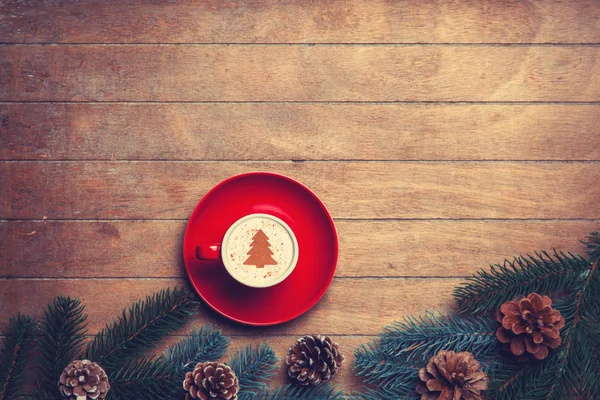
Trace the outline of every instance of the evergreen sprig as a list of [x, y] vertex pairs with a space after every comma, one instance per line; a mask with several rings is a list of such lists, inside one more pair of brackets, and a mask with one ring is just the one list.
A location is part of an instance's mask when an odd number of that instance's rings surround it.
[[458, 352], [467, 350], [482, 357], [487, 357], [496, 349], [497, 341], [495, 337], [496, 323], [488, 318], [474, 316], [467, 318], [451, 313], [446, 315], [439, 313], [428, 312], [424, 315], [416, 317], [409, 316], [385, 329], [381, 336], [381, 350], [388, 354], [401, 356], [405, 355], [408, 361], [415, 359], [420, 360], [427, 360], [443, 349], [451, 349]]
[[[400, 398], [414, 394], [416, 385], [419, 381], [418, 374], [419, 370], [424, 364], [425, 360], [415, 360], [409, 361], [405, 355], [400, 356], [388, 353], [382, 350], [379, 343], [374, 341], [366, 345], [360, 346], [355, 352], [354, 368], [356, 375], [362, 377], [365, 383], [377, 385], [378, 389], [369, 395], [374, 397], [375, 393], [393, 393], [394, 397], [380, 397], [383, 398]], [[368, 389], [365, 393], [369, 393]]]
[[192, 370], [197, 363], [207, 361], [213, 361], [222, 357], [227, 350], [230, 344], [230, 340], [223, 335], [221, 331], [216, 329], [212, 325], [201, 326], [199, 330], [194, 329], [184, 338], [180, 339], [176, 344], [171, 347], [167, 348], [163, 355], [163, 362], [177, 366], [180, 370], [182, 376], [187, 372]]
[[273, 349], [266, 343], [260, 343], [255, 348], [251, 345], [246, 345], [239, 349], [236, 353], [232, 353], [230, 357], [229, 365], [238, 378], [240, 389], [242, 391], [260, 391], [266, 388], [264, 381], [268, 379], [276, 373], [278, 359]]
[[557, 305], [566, 321], [565, 326], [561, 331], [562, 343], [545, 361], [523, 365], [506, 363], [502, 366], [503, 370], [495, 374], [491, 389], [496, 400], [507, 400], [517, 398], [529, 400], [561, 400], [576, 399], [583, 393], [589, 394], [591, 399], [600, 398], [600, 361], [594, 342], [600, 335], [600, 303], [597, 297], [590, 296], [590, 292], [597, 293], [600, 289], [598, 259], [584, 275], [585, 279], [577, 290], [571, 293], [566, 293], [564, 298]]
[[555, 298], [562, 293], [570, 291], [579, 286], [585, 278], [584, 274], [590, 269], [590, 262], [582, 257], [567, 253], [554, 251], [553, 255], [543, 252], [516, 258], [512, 261], [506, 260], [503, 265], [497, 264], [491, 266], [489, 271], [482, 270], [454, 290], [454, 295], [460, 313], [481, 313], [496, 312], [503, 303], [516, 297], [535, 292]]
[[[386, 329], [378, 340], [358, 348], [354, 365], [357, 375], [363, 376], [367, 384], [371, 383], [377, 386], [352, 395], [351, 399], [395, 399], [416, 400], [420, 397], [415, 390], [418, 381], [418, 369], [426, 365], [428, 358], [441, 350], [471, 351], [490, 377], [490, 386], [485, 396], [497, 400], [561, 400], [600, 399], [600, 274], [598, 266], [600, 257], [600, 233], [594, 232], [587, 240], [589, 260], [569, 253], [536, 253], [532, 256], [518, 257], [501, 265], [494, 265], [487, 271], [480, 272], [455, 289], [454, 295], [458, 304], [459, 313], [446, 316], [428, 313], [424, 317], [408, 318]], [[552, 297], [553, 305], [565, 319], [565, 325], [561, 330], [562, 343], [543, 361], [518, 362], [508, 353], [503, 352], [494, 335], [497, 325], [494, 314], [504, 302], [535, 292]]]
[[245, 393], [241, 393], [238, 397], [239, 400], [342, 400], [345, 398], [342, 390], [330, 383], [326, 383], [315, 387], [305, 387], [291, 384], [281, 385], [274, 390], [270, 390], [266, 388], [258, 392]]
[[[180, 397], [181, 393], [181, 383], [184, 379], [179, 374], [179, 370], [175, 365], [168, 363], [164, 363], [162, 359], [157, 357], [148, 359], [128, 360], [109, 374], [109, 381], [111, 388], [106, 399], [117, 400], [126, 400], [151, 398], [162, 399], [175, 399]], [[176, 380], [179, 384], [173, 384]]]
[[399, 398], [411, 398], [415, 393], [415, 387], [419, 381], [418, 374], [419, 369], [425, 366], [429, 359], [441, 350], [472, 351], [479, 361], [489, 360], [494, 356], [498, 346], [497, 340], [494, 335], [496, 327], [495, 321], [480, 317], [467, 318], [454, 314], [445, 315], [429, 312], [423, 316], [406, 318], [385, 329], [378, 340], [358, 347], [355, 353], [354, 369], [357, 375], [363, 377], [366, 383], [374, 383], [379, 387], [368, 394], [369, 398], [379, 395], [383, 396], [392, 394]]
[[44, 314], [44, 318], [38, 326], [38, 336], [36, 340], [36, 347], [40, 355], [37, 359], [37, 366], [40, 378], [37, 382], [39, 394], [43, 392], [57, 394], [57, 381], [63, 370], [79, 353], [85, 340], [87, 323], [85, 323], [87, 316], [84, 312], [85, 308], [79, 300], [59, 295], [49, 304]]
[[600, 231], [595, 231], [588, 236], [586, 241], [583, 241], [587, 248], [587, 252], [591, 262], [595, 262], [596, 260], [600, 259]]
[[35, 322], [29, 317], [21, 314], [17, 314], [10, 318], [8, 324], [1, 334], [3, 335], [2, 344], [0, 347], [0, 400], [8, 400], [13, 399], [20, 395], [21, 387], [25, 379], [25, 369], [27, 358], [35, 332]]
[[389, 399], [400, 400], [420, 400], [421, 396], [414, 389], [405, 391], [401, 389], [394, 389], [386, 387], [380, 387], [376, 388], [367, 388], [362, 392], [358, 392], [348, 395], [349, 400], [385, 400]]
[[127, 310], [123, 310], [121, 316], [103, 329], [86, 348], [85, 357], [98, 363], [108, 372], [114, 370], [113, 366], [126, 360], [134, 359], [142, 355], [147, 351], [155, 348], [164, 336], [182, 327], [196, 311], [198, 304], [193, 294], [184, 288], [176, 288], [163, 290], [135, 303]]

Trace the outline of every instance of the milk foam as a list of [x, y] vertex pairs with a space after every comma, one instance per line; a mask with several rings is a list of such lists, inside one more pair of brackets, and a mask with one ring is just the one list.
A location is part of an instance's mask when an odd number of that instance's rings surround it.
[[262, 214], [248, 216], [234, 224], [226, 236], [222, 249], [222, 256], [229, 272], [236, 279], [251, 286], [266, 286], [276, 283], [295, 266], [298, 249], [293, 233], [274, 217]]

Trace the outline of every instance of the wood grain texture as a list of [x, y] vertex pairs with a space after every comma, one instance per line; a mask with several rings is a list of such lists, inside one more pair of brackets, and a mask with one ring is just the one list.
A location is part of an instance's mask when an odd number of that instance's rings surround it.
[[471, 0], [465, 1], [443, 0], [366, 1], [354, 0], [332, 2], [325, 0], [307, 2], [266, 0], [241, 1], [233, 0], [217, 1], [213, 0], [178, 2], [135, 0], [130, 1], [106, 0], [101, 2], [90, 0], [80, 1], [64, 0], [40, 3], [21, 0], [6, 0], [0, 7], [0, 37], [7, 42], [31, 42], [35, 43], [60, 42], [83, 43], [89, 42], [146, 43], [160, 42], [183, 43], [193, 42], [204, 43], [385, 43], [393, 42], [412, 43], [594, 43], [600, 42], [600, 6], [596, 0], [569, 1], [565, 0], [511, 1]]
[[354, 160], [600, 160], [600, 105], [546, 104], [299, 104], [228, 104], [13, 104], [0, 104], [0, 159], [41, 160]]
[[378, 101], [600, 101], [600, 47], [579, 46], [563, 47], [431, 46], [289, 46], [285, 45], [229, 46], [216, 45], [198, 46], [127, 46], [117, 45], [35, 46], [3, 46], [0, 55], [1, 66], [0, 83], [6, 89], [0, 92], [0, 100], [16, 101]]
[[[340, 255], [336, 276], [341, 277], [445, 277], [468, 276], [492, 263], [499, 263], [518, 254], [551, 249], [582, 254], [585, 247], [578, 241], [600, 226], [600, 221], [336, 221], [340, 242]], [[181, 250], [186, 221], [1, 221], [0, 226], [0, 254], [2, 258], [0, 265], [0, 277], [54, 278], [67, 277], [87, 278], [102, 277], [186, 277]]]
[[599, 163], [498, 163], [358, 162], [278, 162], [51, 162], [5, 162], [0, 165], [0, 219], [155, 219], [188, 218], [200, 198], [217, 183], [234, 174], [257, 170], [265, 170], [283, 174], [308, 184], [324, 201], [335, 218], [513, 218], [542, 218], [547, 219], [600, 218], [600, 188], [597, 184], [600, 168]]
[[[290, 334], [296, 335], [317, 330], [320, 334], [378, 335], [383, 326], [406, 315], [421, 313], [429, 309], [445, 309], [453, 304], [451, 293], [460, 279], [416, 279], [336, 278], [324, 296], [310, 312], [294, 320], [280, 326], [254, 328], [245, 326], [226, 320], [204, 306], [199, 308], [199, 316], [192, 321], [194, 326], [217, 322], [227, 334], [256, 334], [267, 335]], [[88, 304], [88, 328], [93, 332], [97, 332], [124, 307], [142, 297], [164, 288], [187, 284], [187, 279], [180, 278], [162, 279], [53, 279], [49, 280], [11, 279], [9, 285], [5, 285], [6, 280], [0, 281], [5, 288], [0, 294], [1, 301], [0, 320], [5, 321], [15, 312], [20, 311], [33, 317], [40, 317], [46, 304], [59, 293], [80, 298], [84, 304]]]

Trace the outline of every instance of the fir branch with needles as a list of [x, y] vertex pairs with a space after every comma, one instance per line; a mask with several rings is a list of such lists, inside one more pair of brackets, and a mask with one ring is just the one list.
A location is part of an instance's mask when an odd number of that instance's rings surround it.
[[[490, 378], [490, 385], [485, 397], [497, 400], [559, 400], [600, 399], [600, 284], [600, 274], [598, 266], [600, 257], [600, 234], [594, 231], [586, 242], [589, 259], [569, 253], [555, 252], [551, 255], [545, 252], [505, 261], [504, 265], [494, 265], [488, 270], [483, 270], [455, 289], [454, 295], [458, 305], [458, 313], [441, 316], [429, 313], [425, 317], [409, 318], [386, 329], [378, 340], [357, 348], [354, 368], [358, 376], [364, 377], [366, 384], [375, 384], [377, 388], [366, 388], [360, 393], [353, 394], [349, 398], [371, 400], [392, 398], [397, 399], [416, 400], [420, 398], [415, 389], [418, 380], [418, 369], [426, 365], [428, 358], [441, 350], [467, 351], [472, 352]], [[560, 312], [566, 321], [560, 332], [562, 343], [543, 360], [518, 361], [509, 353], [504, 353], [493, 335], [497, 325], [494, 315], [503, 303], [531, 293], [546, 295], [552, 299], [552, 307]]]
[[155, 348], [165, 336], [180, 328], [195, 314], [198, 304], [193, 294], [184, 288], [165, 289], [135, 303], [127, 310], [123, 310], [121, 316], [99, 332], [87, 347], [85, 353], [85, 358], [99, 363], [108, 372], [114, 370], [115, 365], [129, 359], [134, 359], [142, 355], [147, 351]]
[[416, 317], [405, 317], [403, 321], [397, 322], [385, 329], [380, 338], [380, 347], [385, 353], [401, 356], [405, 355], [408, 361], [415, 359], [420, 360], [427, 360], [443, 349], [450, 349], [458, 352], [467, 350], [482, 357], [487, 357], [496, 350], [497, 342], [495, 335], [496, 323], [488, 318], [475, 316], [468, 318], [451, 313], [445, 315], [440, 313], [428, 312], [424, 315]]
[[414, 387], [411, 389], [406, 391], [397, 389], [392, 389], [385, 387], [378, 387], [376, 388], [367, 388], [360, 392], [356, 392], [349, 395], [348, 398], [350, 400], [385, 400], [389, 399], [400, 400], [420, 400], [422, 396], [415, 392]]
[[176, 344], [168, 348], [163, 354], [163, 362], [177, 366], [180, 370], [180, 374], [183, 375], [187, 372], [192, 370], [197, 363], [207, 361], [212, 361], [222, 358], [230, 344], [230, 340], [219, 330], [210, 325], [206, 325], [197, 330], [195, 329], [184, 338], [180, 339]]
[[[119, 367], [114, 369], [109, 376], [111, 388], [106, 399], [118, 400], [143, 399], [148, 398], [171, 399], [178, 398], [181, 393], [179, 367], [169, 363], [164, 363], [162, 359], [158, 357], [148, 359], [128, 360]], [[173, 383], [177, 380], [177, 384]]]
[[496, 323], [488, 319], [480, 317], [465, 318], [455, 314], [446, 315], [429, 312], [419, 317], [408, 317], [385, 329], [378, 340], [358, 347], [355, 353], [354, 369], [357, 375], [362, 377], [366, 383], [376, 384], [378, 389], [370, 393], [370, 397], [389, 392], [400, 398], [411, 398], [415, 393], [415, 387], [419, 381], [418, 372], [420, 368], [424, 367], [429, 359], [441, 350], [470, 351], [480, 360], [489, 360], [496, 354], [498, 345], [495, 335]]
[[600, 231], [596, 231], [589, 234], [586, 240], [581, 242], [587, 247], [587, 253], [591, 262], [593, 262], [600, 259]]
[[265, 388], [259, 392], [242, 393], [238, 396], [238, 400], [341, 400], [345, 399], [343, 391], [336, 386], [328, 382], [315, 387], [307, 387], [290, 384], [280, 386], [272, 390]]
[[38, 393], [46, 393], [57, 394], [57, 381], [63, 370], [79, 353], [83, 345], [87, 331], [85, 308], [79, 300], [59, 295], [49, 304], [44, 314], [44, 319], [38, 324], [38, 336], [35, 341], [40, 356], [37, 359], [37, 367], [40, 377], [37, 383], [38, 387]]
[[516, 258], [512, 261], [506, 260], [503, 265], [497, 264], [491, 266], [489, 271], [482, 270], [454, 290], [454, 296], [457, 303], [459, 312], [482, 314], [496, 311], [506, 301], [534, 292], [547, 295], [554, 298], [562, 293], [570, 291], [579, 286], [585, 279], [584, 275], [590, 268], [590, 262], [582, 257], [555, 251], [553, 255], [543, 252]]
[[247, 345], [239, 349], [236, 353], [232, 353], [228, 364], [236, 375], [238, 379], [241, 391], [260, 391], [265, 389], [266, 385], [264, 381], [268, 379], [274, 375], [277, 368], [278, 359], [273, 350], [267, 343], [260, 343], [255, 348], [251, 345]]
[[0, 400], [7, 400], [14, 399], [20, 396], [25, 378], [27, 357], [35, 334], [35, 322], [27, 315], [17, 314], [10, 318], [8, 324], [2, 332], [3, 337], [0, 349]]

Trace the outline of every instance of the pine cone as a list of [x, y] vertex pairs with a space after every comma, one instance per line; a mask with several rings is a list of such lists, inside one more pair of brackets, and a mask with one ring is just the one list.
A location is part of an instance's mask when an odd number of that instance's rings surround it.
[[468, 352], [458, 352], [441, 350], [436, 356], [430, 358], [429, 362], [425, 368], [420, 369], [419, 376], [422, 382], [418, 384], [417, 391], [421, 396], [421, 400], [480, 400], [484, 399], [482, 392], [488, 389], [489, 379], [485, 373], [481, 371], [479, 362], [475, 360], [472, 354]]
[[62, 396], [71, 400], [104, 399], [110, 387], [106, 373], [98, 364], [89, 360], [74, 360], [64, 370], [60, 376], [58, 384], [59, 390]]
[[565, 325], [565, 320], [559, 311], [551, 308], [552, 302], [549, 297], [533, 293], [528, 296], [517, 301], [508, 301], [502, 305], [498, 314], [498, 320], [503, 325], [496, 331], [496, 336], [500, 342], [504, 344], [505, 350], [510, 351], [521, 360], [527, 360], [531, 354], [540, 361], [548, 355], [550, 349], [556, 349], [561, 344], [560, 329]]
[[230, 367], [224, 364], [216, 362], [207, 362], [203, 363], [198, 363], [195, 367], [193, 371], [186, 373], [183, 383], [183, 388], [187, 391], [186, 396], [186, 400], [198, 399], [205, 400], [211, 399], [232, 400], [237, 400], [237, 394], [239, 390], [239, 386], [238, 379]]
[[298, 339], [295, 344], [290, 347], [286, 360], [288, 367], [288, 375], [301, 385], [310, 385], [315, 386], [332, 378], [336, 373], [342, 364], [344, 357], [339, 351], [338, 345], [327, 336], [309, 335]]

